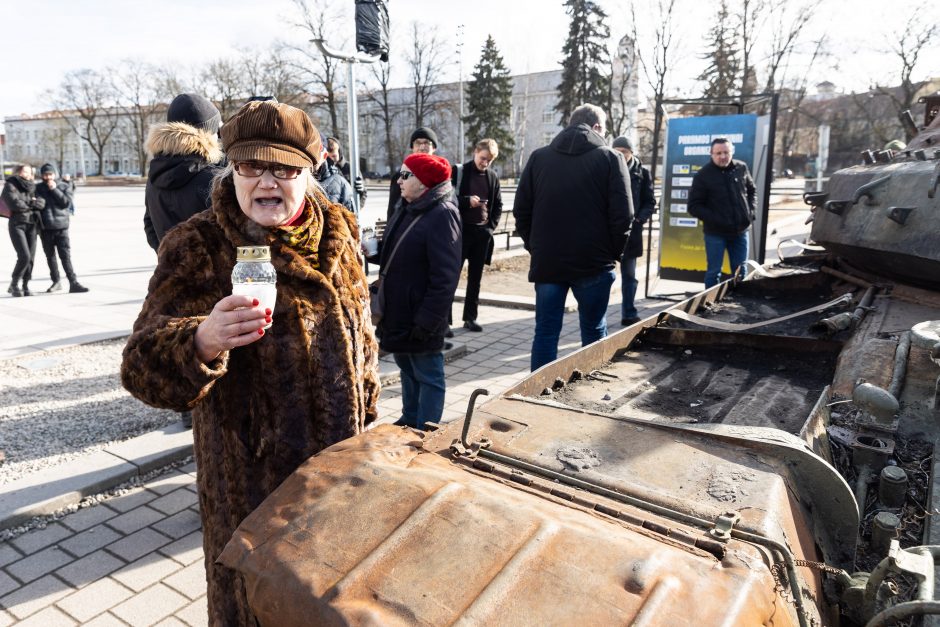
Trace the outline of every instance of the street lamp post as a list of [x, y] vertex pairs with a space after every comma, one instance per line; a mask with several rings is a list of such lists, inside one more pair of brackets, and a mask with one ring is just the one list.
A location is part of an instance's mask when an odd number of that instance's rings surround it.
[[[321, 39], [309, 40], [316, 45], [324, 55], [343, 61], [347, 64], [347, 113], [349, 133], [350, 179], [354, 183], [359, 175], [358, 117], [354, 67], [358, 63], [371, 63], [378, 60], [379, 56], [346, 53], [332, 49]], [[358, 193], [353, 193], [352, 197], [355, 211], [358, 215], [360, 209]]]
[[460, 23], [457, 27], [458, 73], [459, 71], [459, 111], [458, 117], [459, 157], [459, 162], [463, 162], [465, 155], [464, 111], [464, 98], [462, 68], [462, 53], [464, 29], [464, 25]]

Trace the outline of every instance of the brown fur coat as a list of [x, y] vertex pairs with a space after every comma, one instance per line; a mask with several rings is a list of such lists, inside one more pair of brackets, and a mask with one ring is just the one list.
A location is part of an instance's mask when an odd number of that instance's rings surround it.
[[[215, 185], [212, 210], [196, 216], [165, 237], [146, 299], [124, 352], [121, 376], [125, 387], [136, 397], [153, 406], [178, 410], [192, 409], [194, 437], [208, 585], [209, 618], [212, 625], [254, 625], [241, 576], [215, 562], [237, 525], [302, 462], [322, 449], [359, 432], [375, 418], [379, 390], [377, 348], [368, 314], [367, 286], [359, 258], [358, 230], [354, 216], [318, 193], [314, 196], [324, 211], [324, 231], [319, 250], [320, 270], [315, 269], [267, 230], [248, 219], [238, 207], [230, 177]], [[235, 263], [235, 246], [269, 244], [279, 287], [272, 326], [258, 342], [222, 354], [215, 361], [203, 365], [195, 355], [194, 332], [218, 300], [231, 293], [230, 273]]]

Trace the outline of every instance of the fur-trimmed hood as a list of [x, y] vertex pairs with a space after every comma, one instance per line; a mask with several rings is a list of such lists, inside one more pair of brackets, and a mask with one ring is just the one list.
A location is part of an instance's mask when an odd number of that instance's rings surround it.
[[146, 146], [148, 153], [153, 156], [162, 155], [195, 155], [203, 159], [210, 164], [218, 163], [222, 159], [223, 153], [216, 135], [181, 122], [170, 122], [153, 125], [150, 130]]

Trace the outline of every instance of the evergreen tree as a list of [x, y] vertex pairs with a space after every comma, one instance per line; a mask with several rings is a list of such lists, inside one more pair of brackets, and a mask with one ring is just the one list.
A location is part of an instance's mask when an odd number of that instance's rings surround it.
[[590, 103], [603, 107], [609, 103], [610, 95], [610, 61], [606, 43], [610, 36], [609, 28], [605, 25], [606, 13], [592, 0], [565, 0], [566, 12], [571, 18], [568, 37], [562, 51], [564, 55], [562, 66], [562, 83], [558, 86], [559, 100], [555, 109], [561, 113], [561, 126], [566, 126], [571, 113], [579, 104]]
[[[738, 82], [741, 70], [740, 52], [737, 46], [737, 35], [729, 25], [730, 21], [727, 0], [721, 0], [714, 24], [708, 34], [708, 50], [702, 57], [710, 63], [698, 79], [705, 83], [703, 97], [721, 98], [738, 95], [740, 89]], [[727, 107], [709, 106], [702, 106], [702, 113], [706, 115], [723, 114], [732, 112]]]
[[492, 138], [498, 143], [500, 152], [508, 157], [513, 152], [513, 139], [511, 124], [513, 81], [492, 36], [488, 36], [479, 61], [474, 68], [472, 81], [467, 85], [467, 115], [463, 118], [466, 125], [466, 140], [471, 147], [478, 141], [485, 138]]

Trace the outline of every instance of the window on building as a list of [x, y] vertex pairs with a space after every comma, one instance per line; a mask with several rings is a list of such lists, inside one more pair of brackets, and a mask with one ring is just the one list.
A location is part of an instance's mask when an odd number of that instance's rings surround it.
[[543, 132], [542, 143], [543, 145], [547, 145], [551, 143], [551, 142], [554, 138], [554, 134], [551, 132], [545, 132], [544, 134]]
[[556, 113], [553, 107], [548, 107], [543, 110], [542, 117], [542, 123], [555, 123], [555, 119]]

